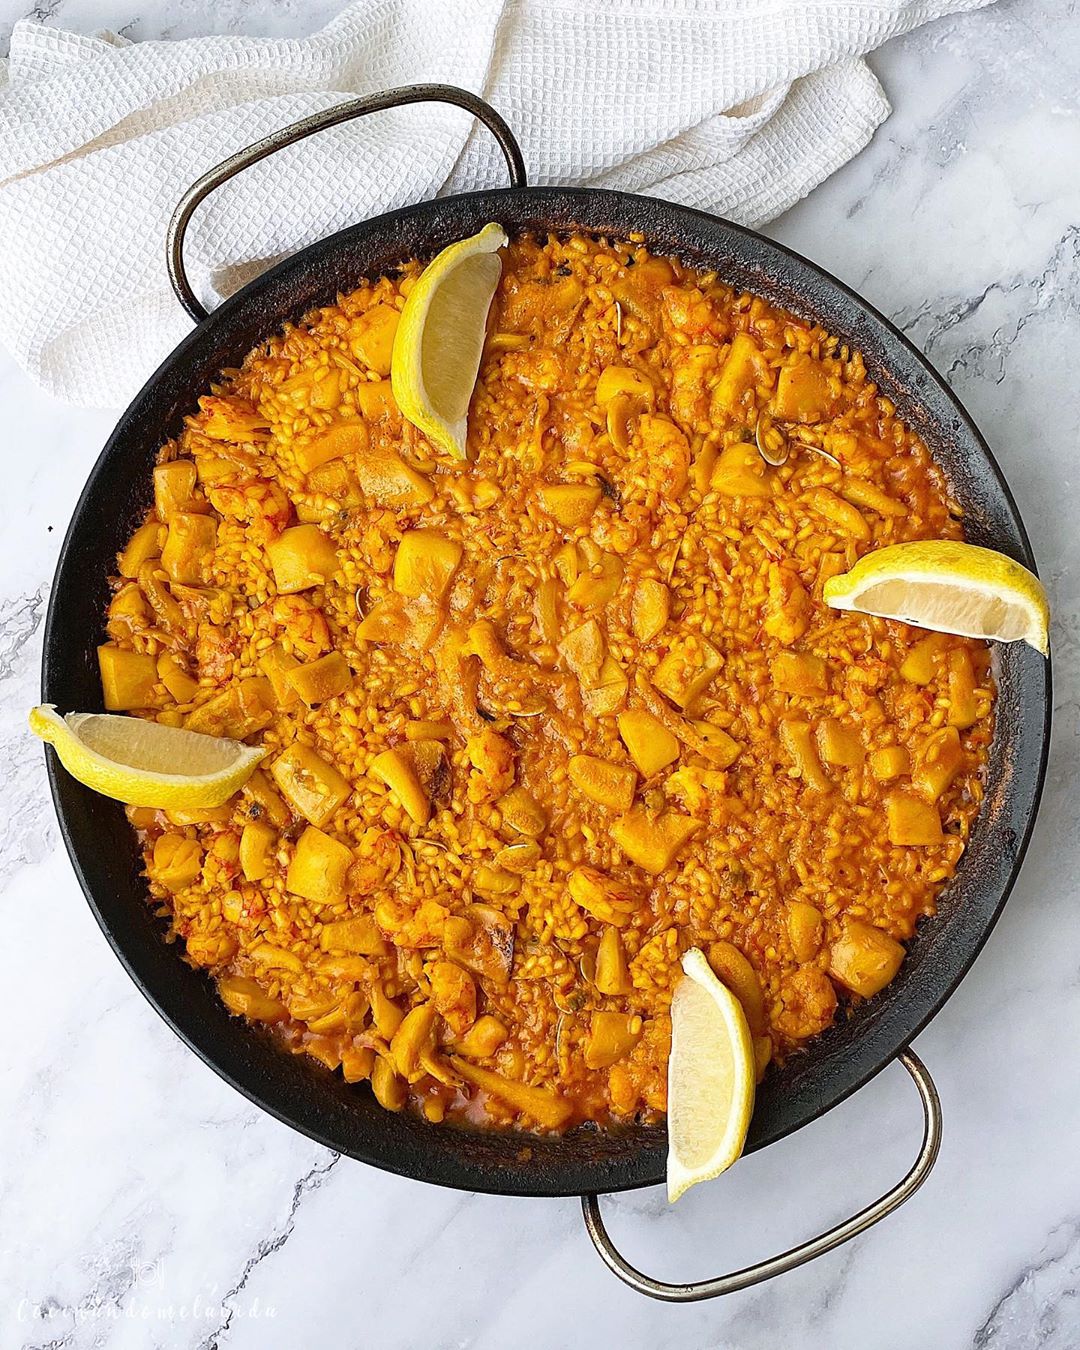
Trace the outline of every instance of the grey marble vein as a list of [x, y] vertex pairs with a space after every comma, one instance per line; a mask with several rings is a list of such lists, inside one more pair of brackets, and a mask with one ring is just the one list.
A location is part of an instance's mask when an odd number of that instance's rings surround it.
[[282, 1250], [293, 1232], [301, 1204], [306, 1196], [323, 1184], [340, 1160], [339, 1155], [331, 1154], [324, 1160], [316, 1164], [295, 1183], [288, 1212], [279, 1230], [272, 1235], [261, 1239], [254, 1254], [247, 1259], [238, 1279], [221, 1298], [221, 1307], [225, 1317], [199, 1344], [199, 1350], [217, 1350], [227, 1336], [236, 1313], [236, 1300], [245, 1289], [258, 1265], [269, 1256]]
[[38, 631], [44, 617], [44, 610], [48, 593], [48, 586], [44, 584], [31, 594], [12, 598], [0, 598], [0, 686], [16, 673], [16, 666], [27, 645]]
[[37, 863], [55, 847], [56, 831], [43, 773], [41, 747], [27, 735], [26, 712], [37, 700], [38, 670], [40, 662], [40, 631], [49, 587], [43, 584], [30, 594], [9, 598], [0, 596], [0, 760], [4, 765], [8, 804], [4, 830], [0, 836], [0, 888], [19, 868]]
[[[1070, 225], [1037, 271], [991, 282], [979, 294], [940, 306], [922, 305], [911, 315], [902, 312], [896, 316], [899, 325], [942, 370], [947, 379], [982, 378], [1001, 384], [1006, 377], [1009, 353], [1027, 324], [1037, 317], [1073, 314], [1080, 272], [1080, 226]], [[974, 323], [989, 301], [1000, 302], [992, 320], [995, 324], [988, 339], [981, 335], [989, 325], [980, 324], [978, 333], [972, 331]]]
[[1051, 1233], [1040, 1259], [1024, 1269], [995, 1303], [989, 1315], [976, 1331], [972, 1342], [973, 1350], [1074, 1350], [1080, 1339], [1080, 1221], [1073, 1219], [1061, 1225]]

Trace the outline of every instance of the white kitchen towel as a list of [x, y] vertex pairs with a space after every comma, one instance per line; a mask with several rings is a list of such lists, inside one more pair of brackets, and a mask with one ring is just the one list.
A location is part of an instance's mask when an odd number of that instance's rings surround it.
[[[884, 41], [943, 14], [976, 9], [989, 0], [356, 0], [319, 32], [297, 41], [226, 37], [132, 43], [116, 35], [78, 36], [29, 21], [16, 23], [0, 85], [0, 338], [37, 382], [62, 399], [90, 406], [121, 406], [191, 326], [168, 286], [164, 260], [166, 222], [182, 193], [206, 168], [270, 131], [354, 95], [415, 82], [448, 82], [480, 93], [501, 111], [519, 137], [532, 183], [592, 184], [654, 194], [757, 226], [786, 209], [863, 147], [890, 110], [882, 89], [860, 57]], [[348, 224], [410, 202], [505, 180], [501, 160], [489, 136], [458, 109], [425, 105], [364, 118], [280, 153], [221, 188], [195, 216], [186, 253], [195, 288], [209, 307], [273, 261]]]

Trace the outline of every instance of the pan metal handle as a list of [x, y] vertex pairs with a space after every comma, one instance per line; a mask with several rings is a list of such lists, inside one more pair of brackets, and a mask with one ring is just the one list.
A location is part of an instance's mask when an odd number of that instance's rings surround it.
[[925, 1131], [917, 1159], [903, 1179], [872, 1204], [829, 1230], [773, 1258], [718, 1277], [694, 1283], [678, 1284], [660, 1281], [637, 1270], [617, 1251], [602, 1220], [598, 1195], [588, 1193], [581, 1198], [586, 1229], [602, 1260], [614, 1274], [637, 1292], [665, 1302], [692, 1302], [712, 1298], [741, 1290], [787, 1272], [830, 1251], [872, 1227], [911, 1197], [927, 1178], [937, 1158], [941, 1142], [942, 1120], [940, 1100], [933, 1080], [918, 1056], [909, 1049], [897, 1056], [913, 1080], [921, 1098]]
[[376, 112], [421, 102], [441, 102], [457, 106], [473, 114], [495, 138], [506, 162], [511, 186], [515, 188], [526, 186], [527, 176], [520, 148], [504, 118], [479, 96], [461, 88], [440, 84], [418, 84], [359, 97], [311, 115], [276, 131], [262, 140], [233, 154], [203, 174], [184, 195], [171, 218], [167, 235], [167, 266], [171, 284], [178, 299], [193, 320], [200, 323], [208, 313], [195, 294], [188, 277], [183, 257], [185, 235], [195, 210], [210, 193], [246, 168], [319, 131]]

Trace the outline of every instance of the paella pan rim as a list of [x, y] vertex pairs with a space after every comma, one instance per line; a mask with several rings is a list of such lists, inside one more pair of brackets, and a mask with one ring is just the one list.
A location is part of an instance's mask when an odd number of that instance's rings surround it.
[[[641, 196], [594, 189], [522, 188], [495, 190], [439, 199], [364, 222], [312, 245], [266, 272], [215, 310], [170, 354], [125, 411], [89, 476], [60, 552], [46, 620], [41, 697], [65, 710], [101, 707], [94, 649], [101, 639], [107, 576], [127, 532], [150, 501], [150, 468], [160, 442], [175, 431], [213, 377], [290, 319], [412, 256], [426, 256], [495, 218], [511, 230], [581, 231], [618, 237], [639, 233], [653, 250], [677, 255], [824, 327], [862, 351], [871, 374], [942, 465], [965, 512], [968, 537], [1035, 566], [1014, 501], [990, 450], [960, 403], [904, 335], [842, 283], [783, 245], [706, 213]], [[68, 777], [48, 750], [48, 774], [64, 841], [94, 916], [129, 975], [177, 1035], [222, 1078], [275, 1118], [337, 1152], [414, 1179], [471, 1191], [542, 1197], [625, 1190], [663, 1180], [666, 1146], [663, 1128], [628, 1127], [611, 1132], [580, 1128], [561, 1138], [449, 1128], [382, 1111], [365, 1086], [353, 1087], [305, 1057], [285, 1055], [268, 1037], [227, 1014], [206, 975], [186, 966], [149, 910], [132, 835], [120, 805], [97, 796]], [[752, 1151], [780, 1139], [840, 1103], [888, 1064], [939, 1010], [976, 958], [1013, 886], [1033, 827], [1050, 743], [1050, 662], [1019, 644], [994, 651], [999, 692], [986, 798], [958, 873], [942, 894], [938, 915], [922, 923], [900, 974], [882, 995], [853, 1011], [762, 1084], [747, 1146]]]

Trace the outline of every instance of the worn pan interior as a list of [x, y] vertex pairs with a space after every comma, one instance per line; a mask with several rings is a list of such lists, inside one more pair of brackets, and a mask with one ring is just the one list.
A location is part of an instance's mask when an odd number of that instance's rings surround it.
[[[281, 324], [411, 256], [426, 256], [494, 219], [516, 229], [641, 232], [651, 247], [718, 270], [727, 279], [822, 325], [860, 347], [874, 376], [944, 467], [966, 512], [969, 537], [1034, 565], [1026, 536], [1006, 486], [983, 440], [954, 397], [901, 335], [847, 289], [809, 263], [766, 239], [701, 213], [633, 195], [581, 190], [521, 189], [477, 193], [424, 204], [354, 227], [304, 251], [261, 277], [215, 312], [168, 358], [126, 411], [89, 477], [62, 549], [47, 619], [42, 697], [65, 711], [101, 708], [96, 656], [114, 557], [149, 500], [154, 453], [223, 366], [233, 365]], [[187, 967], [150, 915], [131, 834], [119, 806], [81, 787], [60, 770], [49, 751], [49, 771], [63, 835], [88, 900], [115, 951], [143, 992], [179, 1035], [226, 1080], [280, 1119], [339, 1152], [418, 1179], [472, 1190], [541, 1195], [620, 1190], [663, 1179], [665, 1134], [658, 1128], [605, 1133], [581, 1129], [559, 1140], [438, 1128], [378, 1108], [366, 1086], [352, 1087], [307, 1059], [282, 1054], [265, 1037], [226, 1013], [206, 976]], [[839, 1023], [762, 1085], [748, 1143], [751, 1150], [768, 1144], [827, 1111], [884, 1066], [941, 1006], [977, 953], [1009, 892], [1033, 823], [1049, 739], [1050, 665], [1024, 645], [1001, 648], [997, 664], [999, 698], [988, 795], [958, 875], [942, 897], [939, 915], [920, 930], [900, 975], [881, 996]]]

